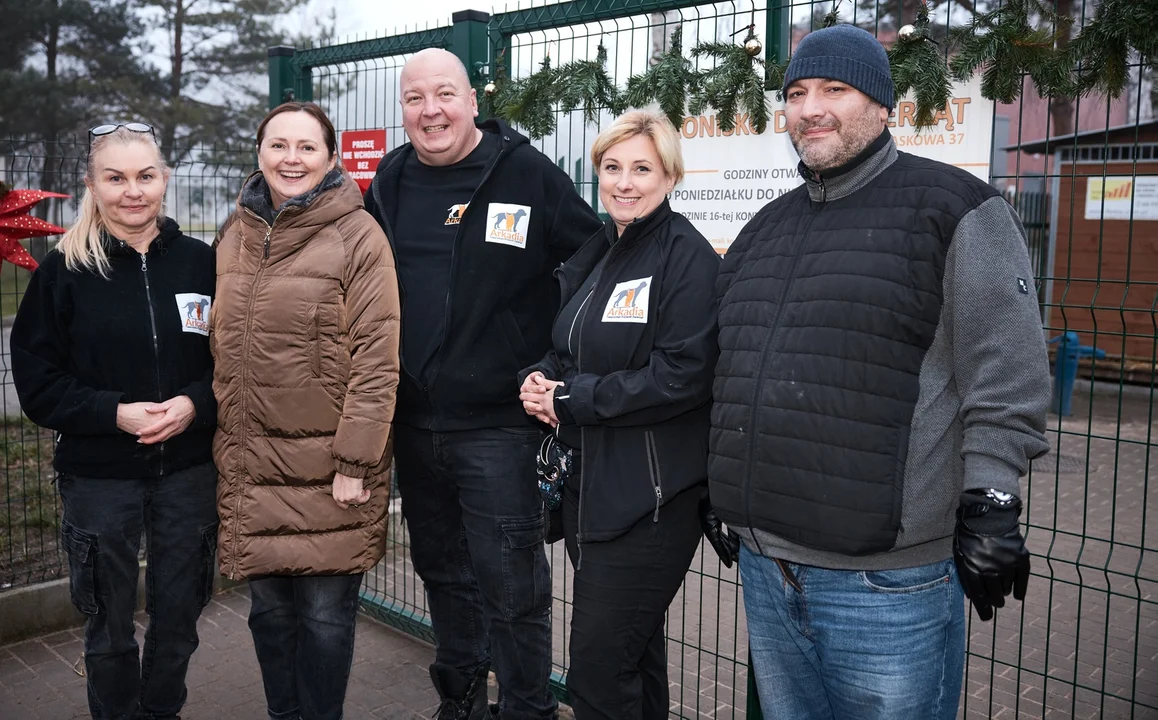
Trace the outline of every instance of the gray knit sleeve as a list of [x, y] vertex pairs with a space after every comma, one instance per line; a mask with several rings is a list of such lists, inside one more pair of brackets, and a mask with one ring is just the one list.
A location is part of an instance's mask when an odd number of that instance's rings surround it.
[[946, 259], [945, 274], [946, 302], [951, 305], [953, 371], [960, 399], [963, 428], [964, 489], [991, 488], [1020, 495], [1018, 477], [1028, 471], [1029, 461], [1044, 454], [1050, 448], [1044, 434], [1051, 391], [1048, 358], [1024, 231], [1011, 206], [1001, 197], [992, 197], [964, 217], [958, 225]]

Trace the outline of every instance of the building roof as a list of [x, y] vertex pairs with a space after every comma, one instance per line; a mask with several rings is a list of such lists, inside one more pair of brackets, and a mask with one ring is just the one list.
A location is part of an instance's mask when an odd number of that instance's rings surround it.
[[1130, 135], [1124, 139], [1133, 140], [1134, 133], [1141, 133], [1147, 130], [1158, 130], [1158, 119], [1149, 121], [1083, 131], [1005, 146], [1003, 149], [1007, 151], [1020, 151], [1030, 153], [1049, 153], [1063, 146], [1087, 145], [1111, 141], [1115, 135]]

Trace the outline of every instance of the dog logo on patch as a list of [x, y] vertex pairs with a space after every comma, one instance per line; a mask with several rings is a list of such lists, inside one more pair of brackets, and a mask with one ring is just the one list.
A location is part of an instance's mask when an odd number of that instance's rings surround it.
[[455, 204], [448, 208], [448, 215], [444, 223], [445, 226], [458, 225], [461, 223], [461, 219], [469, 203], [464, 204]]
[[651, 281], [653, 277], [647, 277], [633, 280], [617, 283], [613, 289], [603, 314], [602, 322], [616, 322], [647, 323]]
[[212, 299], [208, 296], [196, 293], [177, 293], [175, 297], [182, 324], [182, 331], [200, 334], [205, 336], [209, 334], [208, 320]]
[[503, 203], [492, 203], [488, 205], [485, 241], [508, 245], [522, 249], [526, 248], [526, 240], [529, 229], [531, 208], [527, 206]]

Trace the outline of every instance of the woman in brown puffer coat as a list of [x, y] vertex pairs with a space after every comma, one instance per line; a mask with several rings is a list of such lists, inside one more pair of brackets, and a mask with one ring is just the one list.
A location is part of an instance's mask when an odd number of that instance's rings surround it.
[[233, 216], [220, 233], [217, 245], [217, 300], [212, 308], [210, 342], [216, 363], [213, 386], [220, 410], [213, 454], [218, 468], [219, 556], [221, 571], [231, 579], [248, 578], [252, 603], [249, 622], [263, 676], [269, 714], [273, 719], [327, 720], [341, 717], [352, 654], [361, 575], [384, 555], [391, 456], [389, 442], [398, 377], [399, 301], [392, 252], [379, 225], [365, 212], [358, 187], [337, 164], [336, 131], [321, 109], [312, 103], [287, 103], [271, 111], [257, 130], [259, 170], [246, 181]]

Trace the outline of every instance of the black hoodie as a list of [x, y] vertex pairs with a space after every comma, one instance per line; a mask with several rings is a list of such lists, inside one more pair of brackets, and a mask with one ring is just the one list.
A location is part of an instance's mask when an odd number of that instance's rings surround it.
[[[208, 339], [208, 316], [214, 295], [215, 265], [213, 250], [203, 242], [183, 235], [175, 221], [166, 218], [144, 257], [120, 240], [105, 237], [110, 266], [108, 279], [88, 270], [70, 271], [61, 252], [51, 251], [30, 280], [12, 328], [11, 343], [13, 379], [24, 413], [36, 424], [59, 432], [54, 464], [57, 471], [86, 477], [135, 479], [157, 477], [211, 460], [211, 445], [216, 422], [216, 405], [211, 389], [212, 365]], [[119, 403], [162, 402], [183, 394], [191, 398], [197, 414], [190, 428], [162, 443], [148, 446], [116, 427], [116, 410]]]
[[[550, 273], [601, 226], [598, 216], [576, 191], [571, 179], [522, 136], [500, 121], [490, 120], [479, 125], [483, 131], [500, 135], [500, 148], [461, 217], [453, 248], [443, 327], [439, 328], [403, 326], [401, 340], [404, 349], [417, 332], [439, 332], [438, 349], [424, 372], [425, 384], [416, 377], [419, 370], [402, 366], [395, 422], [441, 432], [528, 424], [528, 419], [518, 398], [517, 372], [542, 357], [550, 345], [551, 322], [559, 305], [558, 288]], [[405, 162], [414, 148], [408, 143], [385, 155], [365, 199], [366, 208], [381, 225], [395, 248], [393, 229], [399, 214], [398, 191]], [[402, 303], [406, 303], [405, 278], [400, 277]]]

